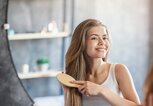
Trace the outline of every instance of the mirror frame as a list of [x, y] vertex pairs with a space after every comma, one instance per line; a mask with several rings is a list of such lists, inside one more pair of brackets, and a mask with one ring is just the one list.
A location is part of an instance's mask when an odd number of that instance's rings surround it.
[[31, 106], [35, 103], [26, 91], [21, 82], [21, 81], [18, 76], [13, 61], [10, 50], [9, 45], [7, 34], [7, 30], [6, 29], [8, 6], [9, 0], [1, 0], [0, 3], [0, 38], [0, 95], [0, 105], [3, 106]]

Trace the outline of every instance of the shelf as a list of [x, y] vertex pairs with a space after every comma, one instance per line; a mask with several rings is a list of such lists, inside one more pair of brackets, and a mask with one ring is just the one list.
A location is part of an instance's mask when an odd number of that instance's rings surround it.
[[45, 72], [36, 72], [22, 73], [18, 73], [19, 78], [22, 79], [27, 79], [38, 78], [51, 77], [56, 77], [57, 74], [63, 72], [61, 71], [47, 71]]
[[65, 37], [69, 36], [69, 33], [67, 32], [62, 32], [52, 33], [49, 32], [45, 33], [23, 33], [11, 35], [8, 35], [8, 39], [11, 40], [22, 40], [35, 39], [39, 39], [52, 38]]

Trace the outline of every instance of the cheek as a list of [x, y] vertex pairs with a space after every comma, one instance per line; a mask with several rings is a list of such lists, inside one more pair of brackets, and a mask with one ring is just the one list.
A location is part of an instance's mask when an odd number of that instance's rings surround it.
[[90, 42], [86, 44], [86, 46], [85, 50], [87, 54], [91, 54], [90, 53], [93, 49], [94, 48], [93, 44], [91, 44]]
[[109, 50], [111, 45], [109, 41], [107, 41], [106, 44], [107, 49]]
[[87, 54], [90, 52], [91, 48], [90, 46], [86, 46], [86, 49], [85, 50]]

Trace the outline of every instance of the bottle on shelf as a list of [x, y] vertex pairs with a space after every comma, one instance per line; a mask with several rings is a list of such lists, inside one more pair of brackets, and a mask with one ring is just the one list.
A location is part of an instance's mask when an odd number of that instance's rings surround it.
[[23, 64], [22, 67], [22, 72], [24, 73], [28, 73], [29, 71], [29, 65], [27, 64]]
[[58, 31], [57, 25], [55, 21], [53, 19], [48, 25], [48, 32], [50, 32], [57, 33]]

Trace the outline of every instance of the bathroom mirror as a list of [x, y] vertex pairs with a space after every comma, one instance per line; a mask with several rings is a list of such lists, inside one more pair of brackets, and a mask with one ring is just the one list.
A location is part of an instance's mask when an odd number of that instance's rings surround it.
[[[30, 106], [34, 103], [34, 99], [42, 96], [61, 95], [62, 91], [60, 86], [53, 77], [49, 77], [24, 79], [17, 77], [18, 73], [27, 72], [27, 68], [29, 72], [38, 72], [36, 62], [39, 57], [47, 57], [49, 61], [49, 65], [48, 69], [62, 71], [64, 64], [63, 60], [64, 56], [60, 54], [65, 53], [66, 49], [62, 45], [66, 43], [64, 38], [58, 37], [56, 38], [52, 37], [46, 38], [43, 36], [40, 40], [40, 36], [36, 37], [31, 37], [32, 35], [36, 35], [42, 33], [49, 33], [48, 26], [50, 22], [56, 22], [57, 27], [59, 32], [66, 31], [72, 27], [68, 26], [67, 28], [67, 23], [73, 23], [69, 21], [68, 22], [69, 18], [63, 18], [63, 14], [71, 17], [72, 14], [67, 14], [73, 10], [65, 9], [69, 11], [66, 13], [63, 12], [64, 0], [9, 0], [9, 3], [12, 3], [8, 10], [8, 15], [7, 12], [7, 8], [8, 0], [1, 0], [0, 7], [1, 14], [0, 23], [1, 26], [8, 21], [10, 28], [6, 30], [8, 30], [8, 41], [7, 39], [7, 35], [5, 30], [1, 27], [0, 36], [0, 68], [1, 76], [0, 78], [2, 82], [1, 87], [0, 105], [3, 104], [3, 106], [8, 106], [8, 103], [12, 104], [12, 103], [16, 104], [13, 106], [25, 106], [29, 105]], [[143, 81], [149, 64], [152, 59], [152, 44], [153, 46], [152, 39], [152, 16], [153, 5], [152, 1], [148, 2], [144, 0], [141, 1], [137, 0], [133, 3], [119, 0], [118, 2], [103, 1], [99, 0], [94, 1], [84, 0], [77, 0], [76, 5], [77, 6], [76, 11], [75, 23], [76, 25], [83, 20], [87, 18], [97, 18], [105, 22], [108, 27], [113, 41], [112, 50], [110, 57], [111, 61], [126, 64], [131, 72], [135, 83], [136, 88], [141, 99], [143, 97], [142, 92]], [[22, 35], [26, 35], [26, 37], [13, 37], [17, 34]], [[68, 0], [68, 5], [65, 7], [71, 8], [71, 6]], [[59, 33], [64, 37], [65, 33]], [[93, 7], [90, 9], [85, 7]], [[34, 10], [38, 10], [35, 13]], [[48, 10], [45, 8], [48, 7]], [[50, 98], [47, 100], [51, 100]]]
[[7, 25], [7, 14], [8, 0], [1, 0], [0, 3], [0, 37], [0, 95], [0, 105], [3, 106], [32, 106], [34, 102], [33, 101], [29, 95], [24, 88], [22, 84], [17, 75], [16, 70], [14, 66], [10, 52], [9, 45], [7, 37], [7, 34], [5, 29]]
[[[27, 92], [28, 92], [31, 98], [35, 101], [35, 105], [38, 106], [45, 100], [44, 106], [48, 103], [60, 106], [63, 104], [63, 92], [61, 86], [55, 77], [57, 73], [64, 71], [63, 65], [64, 67], [64, 56], [66, 47], [65, 46], [65, 40], [69, 38], [69, 28], [71, 21], [67, 18], [66, 14], [70, 15], [67, 10], [70, 6], [70, 0], [29, 0], [10, 0], [8, 6], [8, 20], [9, 28], [7, 29], [10, 49], [14, 64], [18, 75]], [[57, 103], [55, 99], [59, 99], [61, 102]]]

